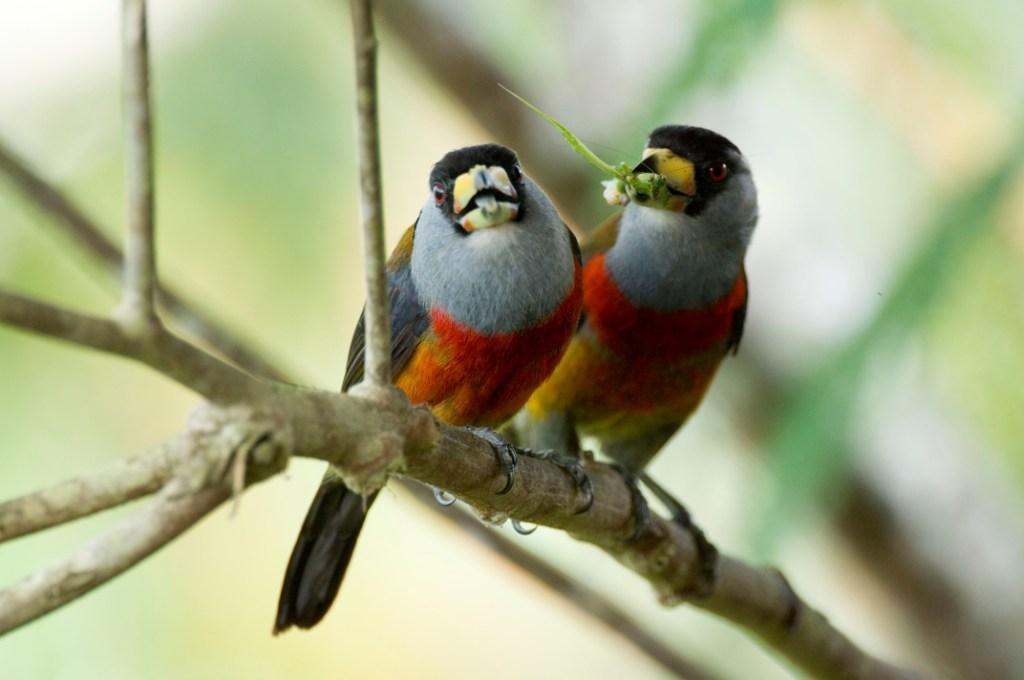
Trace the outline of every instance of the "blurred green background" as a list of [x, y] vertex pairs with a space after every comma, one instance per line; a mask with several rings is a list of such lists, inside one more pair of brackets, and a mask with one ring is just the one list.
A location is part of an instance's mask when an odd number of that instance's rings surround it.
[[[717, 544], [731, 554], [778, 563], [808, 600], [872, 652], [948, 677], [1024, 677], [1024, 335], [1024, 40], [1024, 6], [1017, 0], [641, 2], [389, 1], [379, 8], [381, 107], [387, 223], [391, 243], [417, 215], [431, 164], [450, 148], [491, 139], [514, 146], [581, 233], [607, 213], [595, 173], [566, 151], [559, 137], [497, 88], [497, 78], [562, 120], [608, 161], [633, 160], [655, 124], [684, 121], [717, 129], [746, 152], [759, 184], [762, 217], [747, 261], [753, 295], [743, 349], [724, 366], [706, 404], [654, 465], [655, 475], [686, 501]], [[310, 633], [269, 636], [281, 573], [321, 467], [298, 459], [287, 474], [247, 492], [236, 517], [222, 509], [168, 548], [80, 601], [0, 640], [0, 667], [4, 678], [563, 677], [665, 677], [665, 671], [621, 639], [394, 491], [381, 496], [340, 599], [325, 622]], [[151, 4], [160, 274], [306, 383], [331, 389], [340, 383], [349, 335], [362, 303], [349, 23], [344, 2], [153, 0]], [[116, 234], [123, 220], [117, 2], [0, 1], [0, 136]], [[0, 498], [13, 497], [158, 443], [181, 428], [196, 398], [149, 370], [0, 327]], [[719, 677], [788, 678], [794, 672], [736, 629], [694, 609], [661, 610], [644, 583], [595, 550], [544, 529], [518, 540], [628, 609], [671, 645]], [[107, 313], [115, 298], [105, 276], [0, 178], [0, 285], [95, 313]], [[0, 546], [0, 583], [10, 583], [65, 554], [123, 516], [131, 507]]]

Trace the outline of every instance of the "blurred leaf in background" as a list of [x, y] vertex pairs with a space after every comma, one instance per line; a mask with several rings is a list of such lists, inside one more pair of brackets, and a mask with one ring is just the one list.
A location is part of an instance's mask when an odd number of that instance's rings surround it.
[[963, 195], [939, 203], [935, 222], [923, 230], [927, 238], [888, 289], [880, 294], [884, 300], [869, 323], [795, 388], [789, 404], [780, 412], [765, 443], [765, 452], [774, 466], [777, 485], [776, 501], [755, 533], [759, 551], [765, 554], [797, 513], [804, 512], [813, 499], [829, 490], [834, 503], [842, 498], [833, 491], [842, 484], [850, 448], [843, 445], [851, 434], [849, 430], [860, 386], [869, 358], [891, 349], [891, 344], [902, 340], [948, 298], [950, 289], [961, 288], [962, 262], [976, 243], [984, 239], [998, 223], [994, 215], [1009, 189], [1013, 188], [1024, 160], [1024, 125], [1020, 126], [1021, 136], [1009, 146], [1003, 159]]

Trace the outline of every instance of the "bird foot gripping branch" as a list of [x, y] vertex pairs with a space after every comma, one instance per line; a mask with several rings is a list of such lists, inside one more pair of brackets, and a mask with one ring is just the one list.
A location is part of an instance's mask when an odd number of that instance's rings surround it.
[[529, 449], [525, 449], [526, 453], [541, 460], [545, 460], [554, 464], [566, 473], [573, 481], [580, 499], [573, 514], [583, 514], [589, 511], [594, 503], [593, 485], [585, 469], [585, 459], [561, 454], [551, 450], [534, 451]]
[[521, 451], [505, 440], [496, 432], [489, 428], [484, 427], [466, 426], [466, 430], [485, 440], [494, 450], [499, 464], [502, 468], [505, 475], [505, 482], [501, 489], [495, 492], [498, 495], [505, 495], [510, 492], [514, 484], [519, 455]]
[[[579, 458], [559, 454], [550, 450], [535, 450], [528, 448], [515, 446], [506, 440], [498, 433], [488, 428], [470, 426], [465, 429], [488, 442], [494, 450], [498, 461], [506, 476], [506, 481], [502, 488], [494, 493], [498, 495], [505, 495], [510, 492], [515, 480], [515, 475], [520, 455], [552, 463], [565, 472], [573, 481], [580, 500], [573, 514], [582, 514], [590, 510], [594, 502], [593, 485], [584, 468], [584, 461]], [[491, 523], [502, 523], [504, 519], [497, 520], [494, 516], [482, 518]]]

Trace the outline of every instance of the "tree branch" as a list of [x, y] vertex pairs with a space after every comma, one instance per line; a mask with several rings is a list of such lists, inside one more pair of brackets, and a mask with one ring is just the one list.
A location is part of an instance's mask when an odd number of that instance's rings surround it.
[[127, 194], [127, 226], [125, 242], [126, 253], [121, 307], [118, 315], [132, 332], [144, 332], [155, 327], [157, 323], [154, 307], [156, 280], [156, 269], [154, 239], [154, 217], [152, 139], [146, 10], [145, 0], [122, 0], [123, 68], [123, 100], [125, 123], [124, 145], [125, 149], [125, 170]]
[[[900, 526], [900, 513], [892, 498], [880, 506], [888, 492], [857, 471], [851, 471], [848, 499], [837, 506], [831, 520], [850, 541], [862, 564], [898, 604], [926, 648], [943, 665], [958, 669], [963, 677], [1013, 677], [1009, 646], [998, 643], [1010, 629], [988, 616], [978, 616], [984, 603], [970, 602], [965, 584], [977, 584], [979, 568], [987, 573], [980, 577], [984, 582], [990, 571], [980, 562], [970, 572], [960, 571], [964, 578], [937, 572], [920, 537]], [[487, 51], [467, 40], [462, 32], [449, 27], [433, 6], [421, 0], [382, 0], [378, 5], [381, 18], [444, 91], [446, 96], [462, 103], [469, 114], [492, 135], [532, 158], [544, 158], [545, 148], [537, 149], [536, 118], [519, 116], [526, 108], [503, 107], [500, 100], [472, 95], [486, 90], [496, 82], [509, 83], [512, 79]], [[580, 210], [580, 198], [588, 195], [581, 166], [568, 160], [531, 165], [531, 172], [551, 194], [569, 201], [566, 205]], [[766, 369], [763, 358], [749, 353], [758, 347], [748, 345], [746, 354], [740, 354], [758, 404], [779, 404], [783, 391], [772, 371]], [[773, 419], [772, 409], [759, 409], [754, 418], [749, 410], [736, 420], [737, 426], [750, 428], [758, 438], [766, 420]], [[883, 545], [898, 546], [899, 550], [884, 552]]]
[[[498, 84], [513, 85], [515, 79], [491, 58], [487, 52], [459, 35], [434, 5], [416, 0], [382, 0], [376, 3], [381, 18], [431, 76], [444, 90], [447, 97], [460, 104], [475, 121], [493, 138], [515, 149], [531, 175], [561, 207], [578, 208], [597, 183], [566, 144], [551, 144], [550, 130], [525, 107], [515, 105]], [[529, 93], [531, 89], [515, 86], [516, 91]], [[569, 210], [567, 214], [579, 214], [579, 210]]]
[[179, 484], [171, 484], [139, 513], [134, 514], [113, 530], [83, 547], [78, 553], [27, 578], [20, 583], [0, 592], [0, 635], [14, 629], [74, 600], [123, 572], [168, 543], [194, 524], [229, 496], [230, 492], [225, 486], [207, 490], [194, 494], [184, 493]]
[[[778, 571], [750, 567], [733, 558], [722, 557], [711, 595], [695, 601], [690, 594], [700, 571], [692, 536], [672, 522], [655, 516], [634, 540], [632, 495], [619, 473], [609, 466], [588, 461], [587, 470], [593, 484], [595, 502], [588, 512], [577, 516], [578, 491], [572, 479], [553, 463], [522, 455], [515, 483], [507, 495], [495, 495], [505, 484], [504, 473], [490, 444], [468, 432], [437, 421], [423, 408], [378, 403], [347, 394], [302, 390], [276, 393], [259, 407], [259, 422], [271, 423], [277, 445], [273, 460], [284, 460], [288, 453], [324, 459], [339, 469], [348, 484], [358, 489], [391, 472], [449, 490], [490, 519], [499, 521], [509, 517], [565, 530], [579, 540], [594, 544], [649, 581], [667, 605], [687, 601], [748, 628], [804, 670], [821, 677], [890, 678], [911, 676], [865, 654], [794, 594]], [[208, 487], [198, 493], [200, 508], [192, 514], [176, 504], [165, 510], [162, 499], [145, 516], [169, 522], [169, 532], [148, 530], [149, 520], [129, 524], [113, 535], [124, 539], [129, 528], [145, 536], [122, 551], [113, 550], [106, 561], [97, 557], [111, 548], [112, 538], [103, 539], [72, 560], [0, 594], [0, 620], [14, 626], [32, 618], [23, 612], [26, 606], [38, 616], [104, 582], [161, 545], [229, 495], [231, 485], [221, 482], [215, 495], [207, 496]], [[220, 418], [216, 431], [232, 436], [254, 430], [230, 414]], [[33, 598], [49, 590], [64, 594], [40, 609]], [[210, 470], [225, 470], [222, 457], [210, 463], [204, 478], [211, 478]], [[90, 577], [76, 579], [81, 564]], [[70, 579], [74, 587], [59, 586]]]
[[[820, 678], [837, 676], [870, 678], [909, 677], [904, 672], [869, 657], [832, 626], [825, 617], [798, 598], [778, 571], [751, 567], [733, 558], [722, 556], [712, 593], [703, 599], [690, 599], [698, 571], [692, 537], [673, 523], [657, 517], [634, 542], [625, 540], [633, 533], [631, 494], [616, 471], [604, 465], [587, 464], [598, 503], [582, 517], [573, 514], [577, 502], [574, 483], [557, 467], [528, 458], [521, 459], [520, 481], [507, 496], [493, 496], [504, 480], [490, 452], [461, 433], [445, 432], [441, 441], [423, 461], [405, 454], [408, 475], [453, 492], [485, 516], [505, 513], [517, 519], [567, 530], [573, 537], [598, 546], [650, 582], [665, 604], [677, 604], [686, 601], [746, 627], [804, 670]], [[480, 471], [471, 470], [477, 465], [491, 467], [491, 478], [481, 484]], [[463, 447], [474, 447], [472, 455]], [[454, 469], [470, 472], [464, 476]]]
[[122, 267], [122, 254], [115, 244], [71, 201], [55, 187], [42, 178], [2, 140], [0, 140], [0, 171], [8, 177], [12, 183], [31, 203], [57, 221], [65, 232], [74, 240], [76, 244], [105, 266], [112, 275], [120, 279]]
[[[567, 474], [549, 461], [521, 455], [516, 482], [505, 496], [495, 494], [507, 481], [490, 444], [466, 431], [435, 420], [425, 408], [413, 408], [399, 398], [383, 402], [366, 400], [355, 395], [313, 391], [258, 381], [161, 329], [153, 312], [152, 174], [148, 110], [144, 6], [140, 0], [125, 0], [126, 111], [129, 115], [129, 195], [134, 217], [130, 218], [124, 297], [129, 329], [112, 334], [107, 322], [5, 293], [0, 298], [0, 321], [139, 359], [215, 401], [249, 405], [208, 411], [215, 415], [191, 449], [199, 454], [139, 513], [70, 559], [0, 593], [0, 632], [6, 631], [76, 598], [143, 559], [229, 497], [233, 487], [225, 475], [232, 455], [254, 462], [243, 481], [248, 484], [279, 470], [290, 454], [321, 458], [336, 466], [353, 490], [376, 488], [389, 474], [400, 474], [450, 490], [493, 521], [511, 517], [561, 529], [599, 547], [650, 582], [667, 605], [690, 599], [699, 571], [692, 535], [658, 516], [642, 527], [634, 527], [633, 495], [619, 473], [607, 465], [587, 463], [595, 498], [587, 513], [576, 515], [578, 490]], [[908, 674], [869, 657], [799, 599], [778, 572], [753, 568], [723, 555], [710, 595], [693, 603], [747, 627], [801, 667], [813, 674], [871, 678], [904, 677]], [[381, 351], [368, 375], [372, 386], [388, 382], [387, 322], [377, 156], [372, 24], [367, 0], [353, 2], [359, 88], [362, 159], [375, 172], [363, 172], [367, 267], [378, 275], [368, 275], [368, 321], [379, 315], [384, 322], [367, 341]], [[134, 332], [140, 320], [152, 333]]]
[[[686, 678], [701, 678], [701, 671], [667, 647], [598, 592], [588, 588], [570, 575], [560, 571], [463, 513], [451, 513], [432, 502], [422, 503], [424, 509], [448, 521], [454, 517], [457, 525], [469, 532], [498, 554], [549, 587], [551, 591], [585, 613], [593, 615], [669, 671]], [[84, 254], [104, 266], [113, 281], [119, 281], [122, 264], [122, 252], [75, 203], [31, 168], [0, 141], [0, 171], [6, 174], [29, 201], [47, 213]], [[261, 357], [208, 315], [196, 310], [194, 305], [162, 286], [158, 290], [158, 299], [168, 318], [208, 345], [218, 354], [262, 377], [288, 381], [287, 374]], [[20, 513], [32, 511], [11, 504], [21, 501], [32, 503], [29, 496], [0, 506], [0, 541], [100, 511], [131, 499], [126, 497], [105, 507], [94, 507], [64, 519], [57, 516], [46, 524], [8, 535], [4, 520], [5, 516], [17, 518]], [[151, 489], [141, 484], [134, 488], [141, 496], [154, 492], [166, 481], [161, 472], [141, 472], [157, 486]], [[122, 466], [130, 467], [136, 475], [132, 458], [109, 469], [111, 484], [116, 484], [116, 470]], [[71, 491], [83, 480], [71, 480], [55, 488], [67, 487]], [[408, 489], [425, 489], [421, 484], [406, 482]], [[79, 498], [86, 504], [91, 493], [83, 493]], [[93, 476], [87, 476], [84, 481], [91, 482]], [[10, 519], [12, 523], [26, 520]], [[70, 503], [72, 511], [77, 503]]]
[[591, 616], [625, 639], [637, 649], [677, 677], [692, 680], [711, 680], [714, 676], [691, 659], [685, 658], [646, 630], [643, 625], [602, 595], [539, 557], [467, 513], [454, 508], [446, 512], [436, 504], [432, 492], [424, 485], [403, 480], [402, 486], [421, 507], [427, 510], [439, 510], [437, 516], [463, 530], [478, 542], [515, 565], [525, 574], [543, 586], [551, 593], [561, 597], [584, 613]]
[[[52, 520], [61, 515], [65, 521], [88, 514], [71, 507], [70, 499], [76, 494], [97, 511], [159, 489], [161, 493], [112, 530], [83, 547], [79, 552], [0, 592], [0, 636], [74, 600], [115, 577], [163, 547], [225, 501], [235, 492], [228, 472], [239, 455], [247, 461], [245, 484], [250, 486], [283, 470], [287, 462], [288, 432], [263, 420], [251, 410], [240, 408], [225, 409], [201, 408], [194, 415], [188, 431], [152, 453], [134, 458], [127, 473], [136, 481], [115, 480], [112, 475], [98, 475], [82, 480], [76, 489], [73, 481], [55, 488], [66, 493], [40, 498], [38, 494], [0, 507], [0, 530], [26, 528], [33, 530], [58, 523]], [[29, 511], [24, 515], [7, 516], [12, 507]], [[89, 495], [93, 492], [109, 501], [104, 507]], [[58, 501], [54, 506], [39, 505], [51, 499]], [[172, 472], [167, 469], [172, 458], [176, 464]]]
[[135, 356], [136, 347], [116, 322], [71, 311], [0, 289], [0, 322], [29, 331], [45, 335], [106, 352], [126, 356]]
[[53, 487], [0, 503], [0, 543], [15, 538], [91, 515], [155, 493], [173, 476], [183, 458], [178, 438], [141, 455], [120, 460], [102, 470], [63, 482]]
[[[44, 179], [0, 139], [0, 172], [6, 175], [27, 200], [52, 218], [63, 233], [70, 237], [74, 245], [105, 269], [113, 281], [121, 281], [124, 262], [121, 250], [92, 219], [85, 215], [81, 208], [56, 187]], [[287, 382], [286, 374], [240, 342], [232, 333], [223, 328], [208, 315], [199, 310], [194, 302], [187, 302], [177, 293], [160, 285], [157, 290], [158, 304], [182, 329], [220, 355], [242, 368], [264, 377]]]
[[[588, 464], [596, 501], [585, 515], [575, 515], [577, 489], [556, 465], [523, 456], [515, 485], [507, 495], [494, 495], [506, 483], [490, 445], [466, 431], [437, 422], [423, 409], [409, 409], [408, 405], [372, 403], [351, 395], [298, 389], [282, 385], [270, 388], [163, 331], [155, 335], [151, 344], [131, 343], [115, 324], [70, 312], [5, 293], [0, 296], [0, 320], [140, 359], [201, 391], [247, 399], [271, 415], [270, 421], [295, 433], [294, 454], [323, 458], [338, 467], [352, 489], [375, 489], [388, 474], [396, 472], [450, 490], [488, 517], [510, 517], [566, 530], [575, 537], [597, 545], [651, 582], [666, 603], [687, 599], [697, 571], [693, 538], [674, 524], [657, 518], [635, 541], [624, 541], [633, 533], [632, 496], [618, 473], [606, 465]], [[693, 603], [746, 626], [806, 670], [820, 675], [837, 670], [869, 673], [852, 677], [899, 677], [896, 671], [864, 655], [821, 616], [801, 602], [776, 573], [749, 567], [724, 557], [711, 595]], [[125, 553], [123, 559], [87, 582], [97, 585], [142, 558], [144, 547], [156, 549], [179, 531], [169, 534], [159, 533]], [[8, 602], [22, 602], [18, 594], [39, 592], [32, 580], [15, 590]], [[73, 573], [62, 567], [47, 572], [43, 583], [52, 588], [52, 580]], [[168, 512], [168, 521], [192, 515]], [[41, 613], [70, 600], [70, 596], [44, 608]], [[77, 595], [89, 589], [83, 586], [68, 591]], [[208, 371], [219, 373], [212, 383]]]
[[[0, 289], [0, 322], [26, 330], [106, 352], [140, 361], [214, 402], [228, 404], [253, 399], [270, 390], [270, 384], [255, 378], [199, 349], [162, 328], [157, 328], [153, 335], [142, 337], [133, 337], [117, 322], [90, 316], [45, 303]], [[284, 384], [278, 389], [288, 389]]]
[[376, 70], [376, 38], [374, 32], [370, 0], [351, 0], [351, 8], [356, 69], [357, 126], [364, 247], [364, 265], [366, 282], [364, 379], [372, 385], [388, 385], [391, 381], [390, 320], [385, 265], [385, 250], [378, 129]]

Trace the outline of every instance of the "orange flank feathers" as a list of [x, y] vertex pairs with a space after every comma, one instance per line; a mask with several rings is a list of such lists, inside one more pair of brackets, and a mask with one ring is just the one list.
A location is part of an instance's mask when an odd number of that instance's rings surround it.
[[407, 394], [412, 402], [432, 404], [433, 414], [454, 425], [498, 426], [522, 407], [531, 394], [554, 369], [577, 328], [583, 296], [580, 269], [577, 265], [573, 287], [558, 308], [543, 323], [523, 332], [484, 335], [462, 325], [437, 308], [431, 310], [431, 326], [405, 368], [396, 378], [395, 384]]
[[584, 307], [591, 325], [596, 330], [601, 341], [616, 354], [630, 354], [651, 359], [655, 363], [678, 361], [709, 350], [730, 337], [735, 311], [745, 304], [747, 293], [745, 276], [741, 273], [731, 291], [709, 307], [666, 312], [635, 307], [621, 292], [609, 274], [605, 262], [605, 254], [600, 254], [588, 262], [584, 276]]
[[563, 360], [554, 373], [531, 398], [527, 408], [532, 416], [540, 418], [551, 411], [570, 411], [576, 422], [596, 434], [605, 427], [642, 430], [661, 423], [678, 423], [686, 419], [699, 404], [719, 365], [733, 343], [737, 315], [747, 302], [746, 276], [741, 272], [730, 292], [706, 308], [664, 311], [635, 307], [621, 292], [608, 273], [602, 253], [594, 257], [586, 265], [584, 276], [584, 306], [587, 322], [573, 341]]

